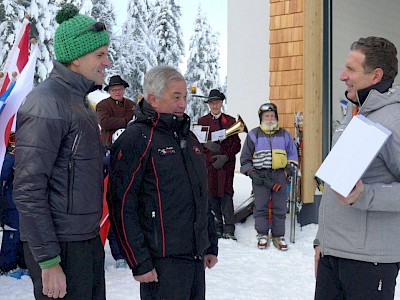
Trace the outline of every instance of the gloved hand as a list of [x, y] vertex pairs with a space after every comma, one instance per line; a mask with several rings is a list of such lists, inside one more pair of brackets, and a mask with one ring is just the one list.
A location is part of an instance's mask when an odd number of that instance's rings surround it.
[[211, 151], [215, 153], [218, 153], [220, 150], [221, 146], [215, 142], [213, 142], [210, 140], [208, 140], [204, 145], [204, 147]]
[[275, 184], [270, 178], [265, 178], [267, 177], [263, 178], [263, 184], [269, 189], [273, 191], [274, 192], [278, 192], [280, 190], [281, 186], [280, 184], [276, 182]]
[[287, 177], [291, 177], [295, 174], [297, 166], [293, 163], [289, 163], [285, 168], [286, 175]]
[[211, 165], [216, 169], [221, 169], [224, 165], [229, 159], [227, 155], [214, 155], [213, 158], [216, 159], [214, 163]]
[[252, 180], [253, 183], [257, 185], [262, 185], [264, 184], [262, 175], [256, 170], [251, 170], [248, 174], [248, 175]]
[[252, 179], [253, 183], [259, 185], [263, 185], [267, 186], [267, 188], [272, 190], [272, 191], [276, 192], [280, 190], [281, 186], [279, 183], [276, 183], [272, 182], [270, 178], [267, 178], [262, 175], [257, 170], [253, 170], [248, 173], [248, 174], [251, 179]]

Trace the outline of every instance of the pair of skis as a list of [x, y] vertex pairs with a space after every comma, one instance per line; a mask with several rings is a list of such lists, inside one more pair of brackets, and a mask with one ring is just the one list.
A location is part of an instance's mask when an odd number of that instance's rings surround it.
[[303, 146], [303, 132], [300, 125], [304, 124], [303, 123], [303, 117], [301, 112], [296, 112], [294, 118], [294, 123], [295, 131], [294, 142], [296, 146], [298, 154], [298, 165], [293, 174], [290, 180], [289, 204], [290, 226], [290, 242], [293, 243], [295, 242], [295, 238], [296, 216], [299, 211], [300, 212], [302, 204], [301, 195], [301, 173], [300, 169], [302, 156]]
[[290, 241], [291, 243], [295, 243], [295, 237], [296, 217], [297, 213], [301, 210], [301, 201], [298, 196], [298, 193], [299, 181], [301, 177], [300, 170], [296, 168], [293, 175], [291, 176], [290, 181], [289, 203], [290, 226]]

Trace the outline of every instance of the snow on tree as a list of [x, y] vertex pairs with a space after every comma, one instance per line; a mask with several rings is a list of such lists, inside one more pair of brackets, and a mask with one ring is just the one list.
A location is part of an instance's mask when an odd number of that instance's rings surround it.
[[147, 25], [150, 31], [154, 33], [155, 35], [155, 29], [157, 16], [159, 15], [160, 9], [160, 4], [159, 0], [155, 0], [153, 4], [147, 1], [148, 2], [147, 11], [148, 9], [149, 18], [147, 21]]
[[[224, 82], [221, 86], [219, 90], [225, 95], [227, 99], [229, 99], [227, 91], [227, 76], [225, 76]], [[227, 111], [227, 102], [229, 100], [224, 101], [223, 104], [222, 111], [225, 112]]]
[[0, 2], [0, 65], [3, 66], [7, 58], [8, 51], [11, 49], [15, 39], [17, 33], [20, 29], [24, 16], [26, 10], [24, 4], [26, 4], [25, 1], [15, 0], [4, 0]]
[[56, 8], [54, 0], [31, 0], [28, 8], [28, 12], [30, 16], [31, 24], [31, 37], [37, 38], [39, 51], [38, 54], [38, 58], [36, 66], [35, 84], [42, 82], [43, 80], [47, 78], [53, 67], [54, 51], [53, 43], [56, 24], [55, 20]]
[[80, 7], [79, 13], [83, 15], [88, 15], [88, 16], [92, 15], [92, 11], [93, 5], [92, 0], [82, 0], [78, 1], [82, 3], [79, 4], [78, 2], [77, 7]]
[[[218, 34], [214, 33], [205, 15], [202, 13], [200, 4], [194, 26], [194, 32], [190, 39], [189, 51], [190, 51], [187, 68], [185, 75], [188, 85], [197, 87], [197, 94], [202, 95], [207, 95], [212, 88], [220, 89], [219, 60], [220, 59]], [[191, 118], [193, 122], [197, 122], [198, 118], [208, 113], [208, 107], [201, 98], [190, 96], [188, 99], [187, 113]]]
[[96, 20], [104, 23], [106, 27], [106, 29], [110, 34], [112, 36], [114, 32], [114, 29], [116, 25], [116, 16], [113, 5], [112, 4], [109, 0], [93, 0], [93, 5], [91, 13], [91, 16]]
[[91, 15], [93, 4], [92, 5], [92, 0], [53, 0], [58, 8], [62, 8], [65, 4], [70, 3], [76, 6], [79, 10], [79, 14], [87, 15]]
[[181, 8], [178, 0], [160, 0], [157, 4], [157, 9], [158, 9], [154, 26], [154, 32], [157, 38], [159, 50], [157, 57], [158, 64], [169, 65], [178, 68], [179, 63], [182, 62], [182, 58], [184, 54], [183, 34], [180, 26]]
[[115, 63], [117, 59], [117, 47], [116, 46], [118, 43], [116, 39], [116, 15], [112, 3], [108, 0], [93, 0], [93, 6], [91, 15], [95, 20], [105, 23], [106, 29], [109, 33], [111, 37], [109, 48], [109, 56], [111, 64], [110, 68], [106, 72], [106, 78], [110, 74], [112, 75], [120, 73], [119, 67]]
[[118, 52], [118, 58], [116, 62], [119, 66], [121, 71], [121, 76], [128, 82], [130, 86], [127, 90], [127, 96], [137, 100], [138, 95], [142, 93], [142, 88], [144, 77], [144, 75], [148, 70], [157, 65], [156, 52], [157, 50], [154, 38], [148, 27], [147, 22], [149, 15], [149, 2], [146, 0], [130, 0], [128, 4], [128, 16], [126, 21], [123, 25], [121, 38], [119, 39]]

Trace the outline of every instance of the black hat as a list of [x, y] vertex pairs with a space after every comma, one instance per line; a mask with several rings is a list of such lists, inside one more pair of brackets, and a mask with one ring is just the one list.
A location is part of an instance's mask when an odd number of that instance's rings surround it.
[[117, 85], [122, 85], [126, 88], [129, 87], [129, 84], [125, 81], [118, 75], [116, 75], [111, 77], [110, 76], [109, 84], [106, 86], [104, 88], [105, 91], [108, 91], [110, 87]]
[[226, 99], [225, 95], [218, 90], [216, 89], [214, 89], [210, 91], [209, 95], [207, 100], [205, 100], [205, 103], [209, 103], [210, 102], [219, 100], [224, 101], [222, 100]]

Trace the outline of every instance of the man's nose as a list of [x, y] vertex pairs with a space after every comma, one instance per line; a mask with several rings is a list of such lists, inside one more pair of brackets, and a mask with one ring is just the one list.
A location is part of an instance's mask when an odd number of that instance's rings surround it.
[[107, 57], [109, 56], [106, 56], [102, 63], [104, 63], [102, 64], [108, 67], [111, 65], [111, 60]]
[[186, 108], [187, 103], [187, 99], [185, 97], [181, 97], [178, 102], [178, 106], [181, 108]]
[[343, 70], [340, 75], [339, 79], [342, 81], [345, 81], [348, 77], [347, 72], [344, 70]]

